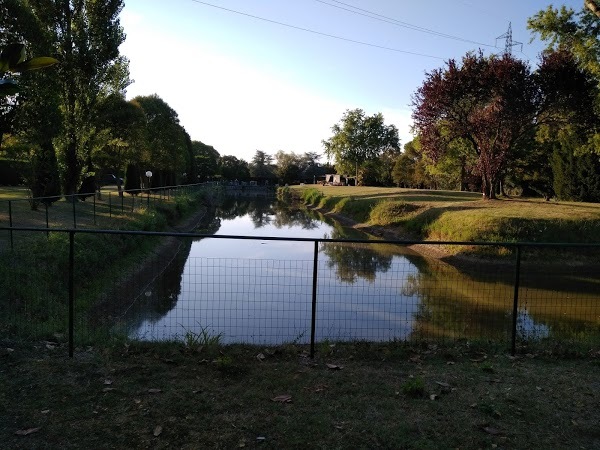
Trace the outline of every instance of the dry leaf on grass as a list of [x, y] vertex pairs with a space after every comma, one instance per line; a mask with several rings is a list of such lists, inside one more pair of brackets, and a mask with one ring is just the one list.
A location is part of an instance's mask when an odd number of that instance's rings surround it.
[[148, 393], [153, 394], [161, 393], [162, 391], [161, 389], [153, 388], [147, 390]]
[[491, 427], [487, 426], [489, 427], [484, 427], [483, 430], [487, 433], [492, 435], [496, 435], [501, 434], [501, 431], [495, 428]]
[[113, 383], [113, 381], [109, 379], [105, 379], [104, 381], [104, 385], [112, 385]]
[[259, 353], [256, 357], [259, 361], [262, 361], [266, 358], [264, 354], [263, 353]]
[[330, 363], [326, 364], [327, 368], [331, 370], [342, 370], [343, 368], [343, 366], [336, 365], [334, 364], [328, 364]]
[[285, 395], [280, 395], [273, 398], [271, 400], [275, 402], [286, 403], [291, 403], [292, 401], [292, 397], [291, 395], [283, 394]]
[[450, 385], [448, 383], [437, 381], [435, 381], [436, 384], [442, 387], [446, 388], [450, 388]]
[[154, 429], [153, 431], [153, 435], [156, 437], [158, 437], [162, 432], [163, 431], [163, 427], [159, 425], [157, 425]]
[[24, 436], [25, 436], [38, 432], [41, 428], [42, 427], [39, 427], [35, 428], [31, 428], [19, 430], [15, 432], [15, 435]]

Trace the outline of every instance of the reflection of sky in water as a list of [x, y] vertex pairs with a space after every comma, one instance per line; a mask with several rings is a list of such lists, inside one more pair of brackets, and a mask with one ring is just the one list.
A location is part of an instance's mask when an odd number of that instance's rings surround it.
[[521, 339], [533, 340], [547, 338], [550, 334], [550, 330], [548, 326], [544, 324], [536, 323], [526, 308], [520, 308], [517, 317], [517, 336]]
[[[212, 335], [222, 334], [222, 342], [280, 343], [294, 341], [304, 343], [309, 341], [312, 309], [312, 288], [314, 243], [253, 240], [216, 239], [207, 238], [193, 243], [183, 271], [180, 293], [174, 307], [161, 318], [146, 316], [137, 329], [129, 334], [148, 340], [180, 339], [187, 331], [198, 333], [204, 329]], [[402, 296], [402, 289], [407, 276], [418, 270], [403, 256], [390, 256], [391, 264], [385, 272], [380, 271], [367, 279], [357, 275], [353, 283], [340, 281], [328, 256], [321, 251], [319, 255], [317, 297], [316, 339], [346, 340], [353, 339], [375, 340], [406, 339], [412, 330], [412, 322], [418, 307], [417, 296]], [[289, 225], [278, 228], [270, 223], [258, 229], [247, 215], [233, 220], [222, 220], [218, 235], [263, 236], [321, 238], [332, 234], [333, 228], [323, 222], [313, 229], [304, 229], [300, 226]]]

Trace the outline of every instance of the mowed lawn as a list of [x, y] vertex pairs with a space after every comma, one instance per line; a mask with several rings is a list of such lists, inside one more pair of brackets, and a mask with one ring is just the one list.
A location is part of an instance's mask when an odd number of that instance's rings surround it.
[[317, 448], [474, 449], [600, 449], [600, 392], [598, 355], [593, 353], [558, 357], [545, 354], [506, 355], [506, 350], [472, 346], [440, 347], [409, 347], [399, 344], [319, 344], [314, 361], [302, 347], [187, 347], [182, 344], [130, 344], [98, 349], [78, 349], [74, 359], [65, 358], [65, 344], [55, 340], [30, 347], [0, 341], [0, 447], [15, 449], [48, 448], [74, 449], [87, 448], [230, 448], [309, 449]]
[[600, 242], [600, 204], [524, 198], [502, 198], [495, 200], [483, 200], [481, 193], [450, 191], [442, 191], [376, 187], [330, 186], [309, 185], [292, 188], [298, 192], [309, 189], [317, 189], [324, 197], [315, 206], [350, 217], [369, 225], [400, 226], [426, 240], [487, 241], [586, 242]]

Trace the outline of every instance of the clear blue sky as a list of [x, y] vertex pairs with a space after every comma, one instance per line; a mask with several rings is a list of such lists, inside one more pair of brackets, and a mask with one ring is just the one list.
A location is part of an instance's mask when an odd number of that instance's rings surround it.
[[[157, 94], [179, 113], [180, 121], [192, 138], [213, 146], [223, 155], [234, 155], [249, 161], [257, 149], [273, 154], [279, 150], [298, 153], [310, 151], [322, 152], [321, 140], [331, 137], [330, 127], [340, 120], [346, 109], [363, 108], [368, 114], [383, 113], [387, 123], [398, 126], [402, 145], [412, 139], [410, 132], [411, 97], [422, 83], [426, 72], [442, 66], [450, 58], [460, 59], [467, 51], [481, 49], [487, 54], [503, 52], [504, 40], [496, 38], [506, 32], [511, 21], [514, 41], [523, 42], [523, 52], [516, 46], [512, 52], [535, 67], [542, 45], [538, 40], [530, 44], [531, 35], [526, 29], [526, 19], [552, 3], [545, 0], [452, 0], [206, 0], [126, 0], [121, 19], [127, 38], [120, 50], [130, 59], [131, 78], [135, 81], [128, 89], [128, 96]], [[374, 45], [370, 46], [325, 36], [281, 25], [274, 22]], [[579, 11], [584, 0], [568, 0], [554, 5], [567, 5]], [[365, 17], [367, 11], [378, 15], [381, 20]]]

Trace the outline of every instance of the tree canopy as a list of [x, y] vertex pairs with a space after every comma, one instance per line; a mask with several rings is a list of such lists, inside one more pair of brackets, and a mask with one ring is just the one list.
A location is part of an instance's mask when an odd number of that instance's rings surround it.
[[353, 109], [345, 112], [340, 122], [331, 127], [333, 134], [329, 139], [321, 141], [328, 157], [334, 157], [336, 166], [343, 166], [348, 169], [351, 164], [355, 170], [357, 182], [359, 177], [359, 168], [367, 161], [376, 160], [386, 149], [399, 149], [398, 129], [393, 125], [385, 125], [383, 116], [380, 112], [368, 117], [362, 109]]

